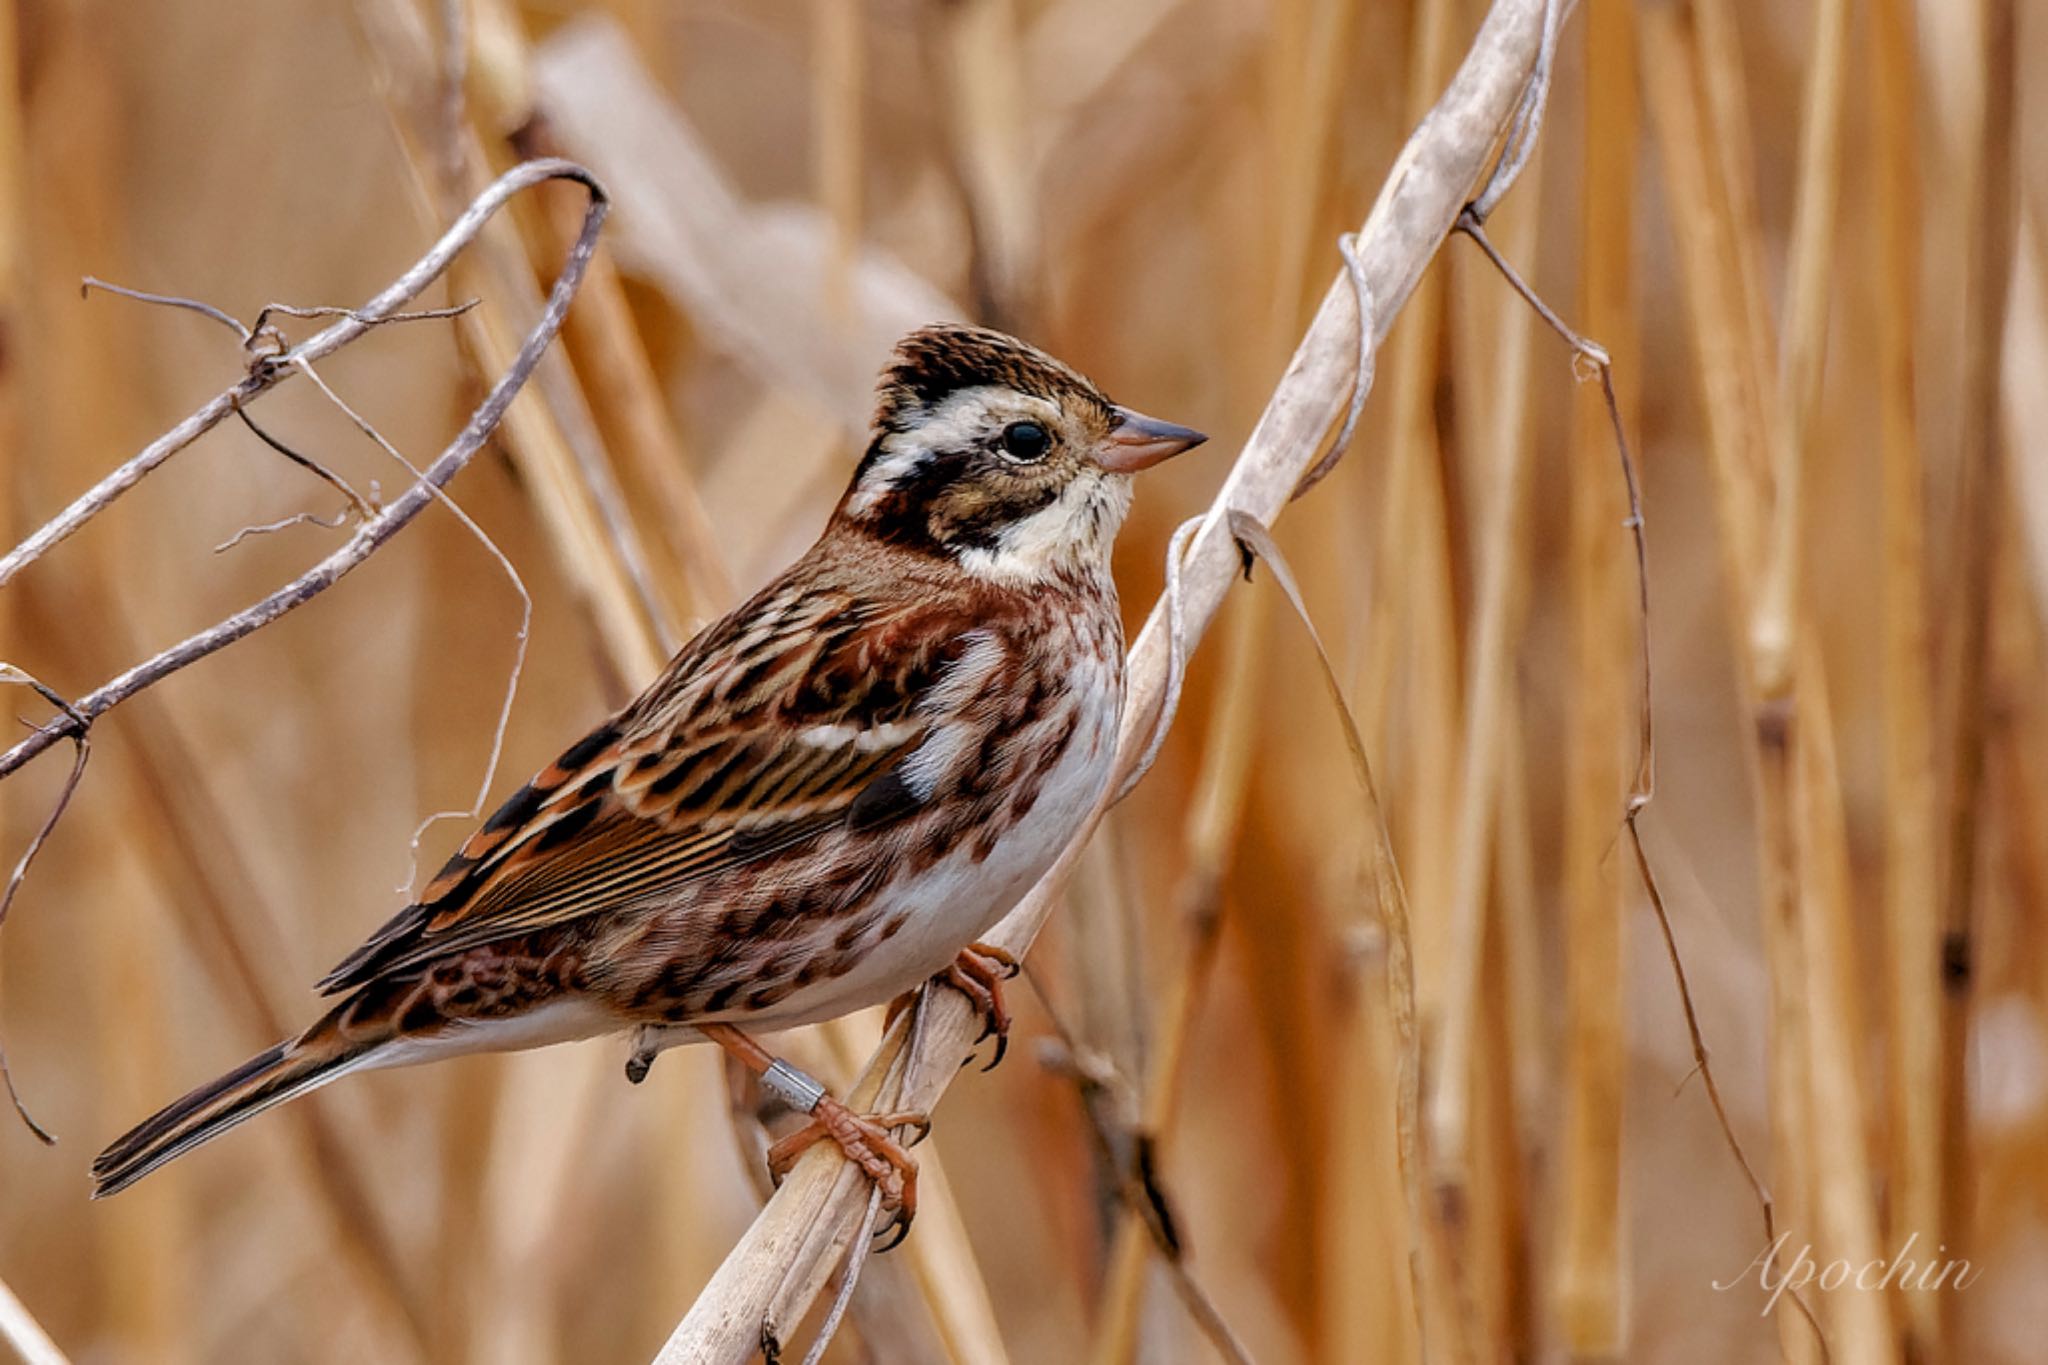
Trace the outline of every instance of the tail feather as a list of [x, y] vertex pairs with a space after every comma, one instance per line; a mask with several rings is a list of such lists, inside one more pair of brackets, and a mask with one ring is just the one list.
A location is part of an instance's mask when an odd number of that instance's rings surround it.
[[317, 1088], [365, 1062], [374, 1044], [313, 1043], [303, 1039], [279, 1044], [164, 1108], [109, 1145], [93, 1162], [94, 1199], [111, 1196], [171, 1160], [265, 1110]]

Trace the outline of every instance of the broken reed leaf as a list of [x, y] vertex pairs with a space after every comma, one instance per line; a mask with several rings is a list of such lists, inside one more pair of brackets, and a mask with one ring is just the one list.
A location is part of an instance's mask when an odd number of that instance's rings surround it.
[[1341, 722], [1352, 766], [1367, 802], [1374, 897], [1386, 943], [1391, 1011], [1402, 1050], [1396, 1100], [1396, 1128], [1403, 1178], [1415, 1222], [1412, 1231], [1419, 1234], [1422, 1203], [1417, 1139], [1420, 1105], [1419, 1074], [1415, 1064], [1415, 987], [1406, 896], [1367, 747], [1340, 679], [1288, 563], [1265, 525], [1250, 515], [1234, 508], [1229, 515], [1230, 532], [1247, 554], [1265, 561], [1313, 645], [1325, 686]]

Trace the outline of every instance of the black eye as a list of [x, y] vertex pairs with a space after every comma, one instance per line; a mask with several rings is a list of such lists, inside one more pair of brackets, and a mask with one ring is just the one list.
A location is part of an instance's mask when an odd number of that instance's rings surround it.
[[1009, 458], [1021, 462], [1035, 462], [1045, 455], [1051, 443], [1050, 435], [1040, 424], [1028, 421], [1010, 423], [1003, 431], [1002, 442], [1004, 452]]

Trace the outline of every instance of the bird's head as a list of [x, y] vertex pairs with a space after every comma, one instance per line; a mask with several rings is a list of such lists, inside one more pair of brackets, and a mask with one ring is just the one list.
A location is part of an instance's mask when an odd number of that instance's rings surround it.
[[1027, 586], [1065, 573], [1106, 569], [1111, 544], [1130, 503], [1130, 475], [1205, 441], [1203, 433], [1150, 418], [1114, 404], [1090, 380], [1047, 354], [1002, 332], [942, 323], [923, 328], [902, 339], [881, 379], [872, 439], [837, 515], [869, 535], [910, 548], [950, 556], [971, 574], [1013, 586]]

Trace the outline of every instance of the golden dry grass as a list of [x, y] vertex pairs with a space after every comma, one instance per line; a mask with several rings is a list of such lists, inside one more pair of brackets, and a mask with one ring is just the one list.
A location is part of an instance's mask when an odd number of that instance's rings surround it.
[[[445, 99], [440, 5], [241, 6], [29, 0], [0, 11], [0, 288], [0, 537], [11, 545], [238, 372], [233, 338], [198, 317], [77, 291], [83, 274], [204, 298], [246, 319], [266, 302], [354, 303], [386, 283], [487, 174], [534, 150], [586, 159], [620, 201], [555, 363], [453, 493], [522, 571], [534, 618], [498, 792], [641, 683], [670, 644], [778, 568], [816, 532], [859, 446], [867, 380], [893, 332], [942, 312], [994, 321], [1049, 345], [1137, 407], [1210, 430], [1212, 447], [1147, 481], [1118, 562], [1132, 621], [1159, 588], [1166, 535], [1214, 494], [1412, 123], [1440, 92], [1484, 10], [1477, 0], [1026, 0], [467, 4], [463, 103]], [[1760, 1214], [1713, 1121], [1620, 819], [1636, 756], [1635, 588], [1622, 489], [1599, 393], [1468, 242], [1454, 238], [1399, 318], [1351, 456], [1277, 528], [1373, 755], [1414, 926], [1423, 1092], [1420, 1224], [1399, 1175], [1391, 1103], [1401, 1057], [1370, 886], [1371, 831], [1310, 644], [1262, 569], [1210, 632], [1158, 769], [1105, 826], [1035, 954], [1010, 1062], [951, 1088], [929, 1147], [944, 1165], [909, 1247], [870, 1262], [837, 1361], [1199, 1361], [1209, 1354], [1090, 1125], [1147, 1133], [1199, 1282], [1257, 1360], [1586, 1361], [1819, 1360], [1810, 1329], [1756, 1286]], [[2029, 77], [2048, 69], [2041, 10], [2004, 0], [1583, 0], [1567, 22], [1539, 155], [1491, 223], [1492, 237], [1569, 321], [1610, 350], [1649, 517], [1658, 791], [1642, 822], [1736, 1130], [1774, 1195], [1787, 1258], [1967, 1257], [1977, 1275], [1962, 1291], [1807, 1292], [1837, 1361], [2012, 1365], [2038, 1358], [2048, 1277], [2048, 469], [2037, 449], [2048, 348], [2047, 187]], [[488, 550], [435, 509], [323, 600], [108, 716], [79, 796], [30, 877], [0, 942], [0, 1023], [23, 1094], [60, 1145], [0, 1123], [0, 1277], [73, 1360], [629, 1361], [650, 1358], [759, 1206], [756, 1134], [705, 1049], [672, 1054], [635, 1090], [607, 1044], [359, 1078], [240, 1131], [105, 1205], [85, 1202], [88, 1155], [135, 1119], [306, 1019], [312, 980], [398, 904], [416, 822], [473, 796], [516, 645], [521, 603]], [[72, 695], [271, 589], [332, 541], [303, 525], [211, 554], [236, 529], [336, 500], [244, 431], [225, 425], [0, 591], [0, 656]], [[439, 449], [516, 341], [574, 226], [574, 190], [524, 201], [451, 284], [488, 302], [460, 322], [384, 328], [322, 371], [415, 461]], [[404, 473], [302, 382], [257, 409], [265, 424], [366, 486]], [[33, 836], [64, 774], [62, 751], [0, 785], [7, 862]], [[864, 1018], [790, 1047], [837, 1083], [853, 1075], [880, 1022]], [[429, 864], [462, 832], [445, 820], [422, 843]]]

